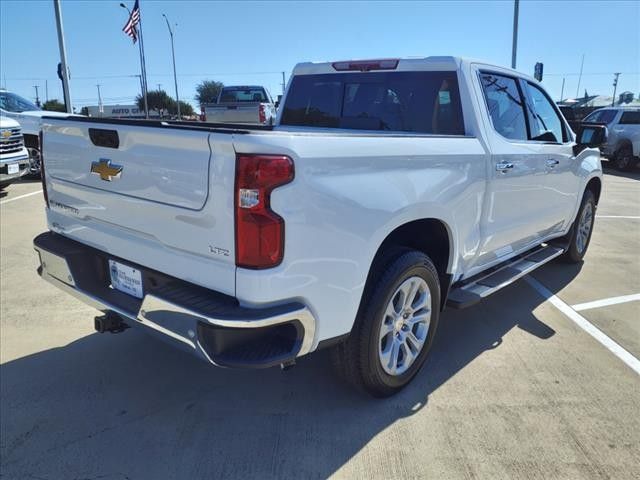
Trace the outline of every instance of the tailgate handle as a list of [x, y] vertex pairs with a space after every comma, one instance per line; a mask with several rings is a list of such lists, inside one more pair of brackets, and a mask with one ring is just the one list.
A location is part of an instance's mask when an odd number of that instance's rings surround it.
[[93, 144], [96, 146], [118, 149], [119, 145], [119, 139], [118, 132], [115, 130], [102, 129], [94, 128], [89, 128], [89, 136]]

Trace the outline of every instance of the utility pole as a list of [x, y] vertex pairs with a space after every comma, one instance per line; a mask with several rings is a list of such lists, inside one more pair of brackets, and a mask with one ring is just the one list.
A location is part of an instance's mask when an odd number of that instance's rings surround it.
[[35, 88], [36, 96], [35, 102], [38, 107], [40, 107], [41, 106], [39, 98], [39, 94], [38, 91], [39, 85], [34, 85], [33, 87]]
[[104, 109], [102, 101], [100, 88], [101, 86], [102, 85], [98, 84], [95, 86], [97, 87], [98, 95], [98, 103], [99, 113], [100, 113], [102, 117], [103, 112], [104, 114]]
[[562, 101], [563, 100], [563, 96], [565, 84], [565, 77], [563, 77], [561, 92], [560, 101]]
[[285, 73], [283, 70], [282, 75], [282, 94], [284, 97], [286, 83], [285, 82]]
[[45, 101], [47, 102], [49, 101], [48, 92], [48, 80], [45, 80]]
[[585, 55], [583, 53], [582, 58], [580, 72], [578, 80], [578, 84], [576, 94], [576, 99], [579, 98], [579, 92], [582, 74], [583, 72], [584, 59]]
[[157, 88], [159, 92], [161, 89], [161, 85], [163, 84], [159, 83], [157, 85], [158, 88]]
[[174, 81], [175, 91], [177, 110], [177, 115], [179, 121], [181, 117], [180, 102], [178, 92], [177, 79], [175, 58], [174, 41], [173, 31], [170, 26], [167, 16], [163, 13], [162, 15], [165, 19], [170, 35], [171, 41], [172, 59], [173, 67]]
[[514, 8], [513, 29], [512, 52], [511, 68], [516, 69], [516, 57], [517, 47], [518, 27], [519, 5], [519, 0], [514, 0]]
[[63, 89], [66, 111], [69, 113], [73, 113], [72, 102], [70, 94], [69, 81], [69, 73], [66, 56], [66, 49], [65, 45], [63, 27], [60, 0], [53, 0], [56, 19], [59, 46], [61, 63]]
[[621, 73], [619, 72], [615, 73], [614, 74], [615, 78], [614, 79], [613, 85], [614, 89], [613, 94], [612, 103], [611, 107], [615, 105], [615, 100], [616, 92], [617, 88], [618, 78]]

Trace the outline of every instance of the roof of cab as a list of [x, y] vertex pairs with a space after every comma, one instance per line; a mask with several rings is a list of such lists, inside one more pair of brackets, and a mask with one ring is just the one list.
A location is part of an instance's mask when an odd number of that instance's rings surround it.
[[[393, 71], [454, 71], [471, 64], [480, 64], [484, 67], [495, 71], [499, 73], [514, 74], [532, 81], [537, 82], [534, 78], [521, 72], [507, 67], [495, 65], [484, 61], [465, 57], [449, 56], [429, 56], [427, 57], [414, 57], [398, 58], [398, 65]], [[302, 75], [336, 73], [344, 73], [333, 68], [333, 63], [354, 62], [373, 62], [381, 60], [387, 60], [391, 58], [381, 58], [379, 59], [357, 59], [333, 62], [328, 61], [316, 62], [305, 62], [297, 64], [293, 70], [292, 75]], [[373, 70], [376, 71], [391, 71], [393, 70]]]

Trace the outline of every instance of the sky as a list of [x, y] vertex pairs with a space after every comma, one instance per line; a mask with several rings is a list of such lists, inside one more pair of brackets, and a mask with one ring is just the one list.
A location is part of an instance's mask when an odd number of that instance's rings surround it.
[[[237, 2], [140, 0], [149, 89], [162, 88], [174, 97], [170, 40], [163, 12], [175, 26], [175, 47], [180, 99], [195, 105], [195, 86], [204, 79], [218, 80], [226, 84], [262, 84], [275, 96], [282, 92], [281, 82], [298, 62], [367, 58], [448, 55], [471, 57], [510, 67], [514, 1], [352, 2]], [[544, 62], [544, 84], [554, 99], [560, 99], [564, 79], [564, 98], [576, 96], [582, 55], [585, 63], [578, 93], [612, 95], [613, 72], [621, 72], [617, 92], [631, 91], [640, 96], [640, 1], [520, 1], [517, 69], [532, 75], [535, 62]], [[132, 104], [140, 89], [137, 76], [140, 72], [138, 49], [122, 31], [128, 13], [119, 6], [120, 0], [61, 0], [68, 63], [71, 73], [71, 95], [74, 106], [98, 105], [96, 84], [100, 84], [104, 104]], [[36, 84], [42, 100], [62, 97], [62, 89], [56, 74], [59, 52], [52, 0], [0, 0], [0, 85], [34, 101]], [[124, 0], [131, 9], [134, 0]]]

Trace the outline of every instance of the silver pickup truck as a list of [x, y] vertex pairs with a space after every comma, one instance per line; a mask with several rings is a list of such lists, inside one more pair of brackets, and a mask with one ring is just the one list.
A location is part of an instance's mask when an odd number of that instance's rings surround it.
[[221, 90], [216, 103], [203, 105], [204, 121], [211, 123], [223, 123], [269, 125], [273, 125], [276, 117], [276, 107], [268, 91], [263, 86], [228, 86]]

